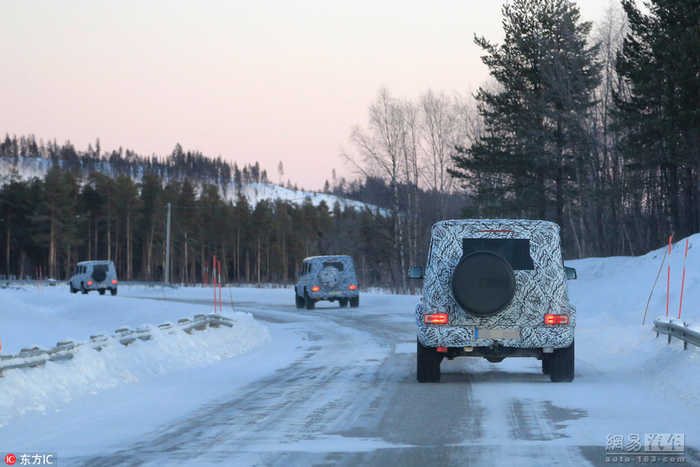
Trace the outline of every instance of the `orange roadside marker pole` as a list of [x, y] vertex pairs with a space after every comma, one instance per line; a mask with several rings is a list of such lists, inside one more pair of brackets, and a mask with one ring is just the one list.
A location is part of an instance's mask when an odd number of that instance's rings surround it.
[[687, 253], [688, 253], [689, 240], [687, 237], [686, 240], [684, 258], [682, 276], [682, 280], [680, 298], [680, 302], [678, 315], [678, 319], [681, 319], [681, 314], [683, 301], [684, 287], [684, 283], [686, 272]]
[[218, 282], [219, 284], [219, 304], [220, 312], [223, 312], [222, 295], [222, 285], [223, 281], [221, 275], [221, 261], [218, 261], [217, 268], [219, 280]]
[[216, 313], [218, 307], [217, 304], [217, 287], [216, 266], [216, 255], [214, 255], [213, 258], [213, 263], [212, 276], [213, 282], [212, 282], [214, 294], [214, 312]]
[[670, 262], [672, 243], [672, 234], [669, 238], [668, 258], [669, 258], [668, 266], [667, 281], [667, 289], [666, 312], [666, 317], [670, 316], [669, 315], [669, 311], [670, 291]]

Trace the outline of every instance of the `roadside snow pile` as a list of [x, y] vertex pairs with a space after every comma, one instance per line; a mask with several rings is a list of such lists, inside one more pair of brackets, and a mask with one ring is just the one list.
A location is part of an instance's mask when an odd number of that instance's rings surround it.
[[[0, 322], [0, 336], [10, 336], [10, 349], [3, 347], [2, 355], [17, 353], [19, 349], [16, 342], [23, 341], [22, 347], [37, 345], [44, 348], [51, 347], [59, 340], [69, 339], [85, 342], [91, 334], [110, 334], [119, 327], [144, 327], [143, 323], [150, 318], [151, 322], [147, 327], [152, 339], [146, 341], [138, 340], [124, 347], [114, 337], [107, 339], [99, 352], [90, 345], [83, 345], [73, 350], [73, 358], [67, 361], [49, 362], [39, 368], [6, 370], [0, 380], [0, 428], [15, 417], [30, 412], [43, 412], [55, 410], [72, 401], [122, 384], [142, 381], [182, 369], [208, 366], [215, 362], [245, 353], [270, 339], [268, 329], [246, 313], [225, 312], [221, 315], [233, 321], [233, 327], [208, 328], [188, 334], [180, 329], [158, 329], [157, 324], [191, 316], [197, 312], [208, 311], [197, 305], [165, 303], [114, 297], [70, 295], [66, 290], [44, 290], [40, 292], [23, 289], [0, 291], [0, 301], [9, 306], [4, 310]], [[73, 339], [81, 334], [82, 339]]]
[[[653, 330], [653, 320], [660, 317], [665, 318], [668, 257], [651, 300], [645, 326], [641, 325], [645, 307], [664, 254], [664, 247], [639, 257], [590, 258], [566, 262], [577, 269], [578, 279], [568, 282], [570, 296], [577, 309], [576, 348], [577, 368], [587, 374], [585, 379], [607, 378], [619, 379], [621, 384], [637, 381], [641, 384], [651, 384], [655, 394], [663, 400], [671, 398], [684, 400], [687, 404], [700, 408], [700, 349], [691, 345], [684, 352], [682, 342], [676, 339], [668, 346], [665, 335], [657, 338]], [[689, 236], [689, 244], [683, 302], [682, 320], [696, 327], [700, 324], [700, 234]], [[674, 318], [678, 317], [685, 239], [674, 244], [672, 248], [669, 316]]]
[[[595, 310], [597, 319], [605, 319], [612, 323], [637, 323], [641, 325], [642, 317], [651, 289], [668, 246], [637, 257], [590, 258], [566, 262], [577, 269], [579, 280], [570, 281], [569, 285], [574, 303], [584, 303], [590, 311], [582, 310], [580, 317]], [[700, 324], [700, 234], [694, 234], [688, 238], [689, 242], [684, 290], [682, 320], [692, 323]], [[674, 318], [678, 316], [685, 245], [685, 238], [673, 244], [670, 261], [671, 271], [669, 316]], [[652, 323], [655, 318], [666, 315], [667, 266], [669, 261], [667, 257], [649, 306], [646, 323]]]

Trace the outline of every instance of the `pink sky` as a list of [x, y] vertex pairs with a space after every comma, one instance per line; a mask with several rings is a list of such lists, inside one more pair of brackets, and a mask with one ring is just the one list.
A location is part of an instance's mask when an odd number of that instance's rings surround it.
[[[144, 155], [169, 153], [177, 141], [184, 147], [243, 164], [258, 161], [277, 182], [277, 165], [282, 160], [286, 179], [307, 188], [319, 189], [335, 168], [339, 176], [354, 178], [354, 172], [338, 157], [341, 147], [351, 149], [348, 139], [352, 125], [366, 122], [368, 107], [382, 85], [399, 97], [415, 98], [427, 90], [467, 93], [487, 79], [487, 70], [479, 58], [481, 51], [471, 42], [474, 34], [501, 41], [500, 0], [442, 0], [438, 2], [380, 1], [308, 1], [152, 2], [40, 1], [6, 0], [0, 2], [0, 87], [3, 101], [0, 112], [0, 134], [34, 134], [41, 139], [69, 140], [82, 150], [98, 137], [105, 151], [124, 146]], [[610, 0], [581, 0], [583, 19], [600, 19]]]

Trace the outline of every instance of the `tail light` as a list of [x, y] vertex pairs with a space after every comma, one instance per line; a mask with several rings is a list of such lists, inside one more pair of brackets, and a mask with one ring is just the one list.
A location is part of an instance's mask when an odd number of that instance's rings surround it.
[[544, 317], [544, 325], [564, 325], [569, 324], [569, 318], [568, 314], [546, 314]]
[[437, 352], [444, 353], [446, 353], [448, 351], [447, 347], [444, 347], [440, 346], [436, 348]]
[[114, 279], [110, 282], [113, 284], [117, 284], [117, 280], [115, 279]]
[[353, 284], [350, 284], [348, 288], [353, 291], [357, 289], [357, 285]]
[[87, 283], [88, 287], [89, 286], [93, 285], [93, 282], [89, 280]]
[[320, 287], [318, 286], [313, 286], [311, 289], [312, 292], [318, 292], [320, 291]]
[[428, 314], [424, 315], [424, 323], [429, 324], [448, 324], [448, 313], [435, 313], [433, 314]]

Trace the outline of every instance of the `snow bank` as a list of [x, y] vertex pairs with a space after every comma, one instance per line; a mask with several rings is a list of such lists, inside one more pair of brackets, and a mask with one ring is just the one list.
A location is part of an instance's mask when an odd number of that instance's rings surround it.
[[0, 321], [0, 334], [3, 338], [3, 355], [17, 353], [20, 347], [39, 346], [45, 348], [51, 347], [60, 340], [86, 341], [90, 335], [99, 334], [110, 335], [116, 329], [122, 327], [148, 327], [152, 338], [148, 341], [137, 341], [125, 347], [112, 337], [100, 352], [87, 345], [77, 347], [72, 360], [46, 363], [43, 368], [7, 370], [0, 380], [0, 428], [16, 417], [29, 412], [45, 412], [51, 409], [56, 409], [82, 397], [124, 384], [138, 382], [186, 368], [204, 367], [218, 361], [240, 355], [270, 340], [268, 329], [246, 313], [224, 311], [223, 315], [233, 320], [234, 327], [209, 328], [188, 334], [180, 330], [159, 330], [157, 324], [210, 311], [203, 306], [94, 295], [71, 295], [63, 288], [26, 288], [0, 290], [0, 299], [6, 308]]
[[[577, 367], [586, 372], [589, 379], [613, 377], [622, 381], [637, 382], [641, 385], [650, 384], [653, 392], [660, 400], [681, 399], [687, 406], [700, 407], [700, 350], [691, 345], [685, 352], [681, 341], [674, 339], [670, 346], [666, 344], [666, 336], [655, 337], [653, 322], [657, 317], [666, 318], [667, 259], [651, 299], [645, 325], [641, 324], [646, 304], [664, 254], [664, 247], [638, 257], [590, 258], [566, 262], [577, 269], [578, 279], [568, 282], [571, 300], [577, 307], [576, 351]], [[700, 326], [700, 233], [690, 236], [683, 303], [682, 321]], [[685, 238], [673, 245], [670, 263], [671, 271], [669, 315], [671, 319], [678, 317]]]
[[[637, 257], [590, 258], [566, 262], [577, 269], [580, 280], [569, 282], [572, 293], [572, 298], [594, 308], [598, 316], [616, 322], [631, 322], [636, 317], [641, 325], [642, 315], [667, 246]], [[684, 291], [682, 320], [700, 323], [700, 233], [688, 237], [689, 243]], [[670, 261], [671, 271], [669, 316], [678, 317], [685, 240], [683, 239], [673, 244]], [[669, 262], [667, 258], [650, 302], [647, 323], [666, 313], [667, 266]], [[595, 290], [595, 294], [590, 294], [590, 290]], [[586, 285], [583, 291], [581, 285]]]

